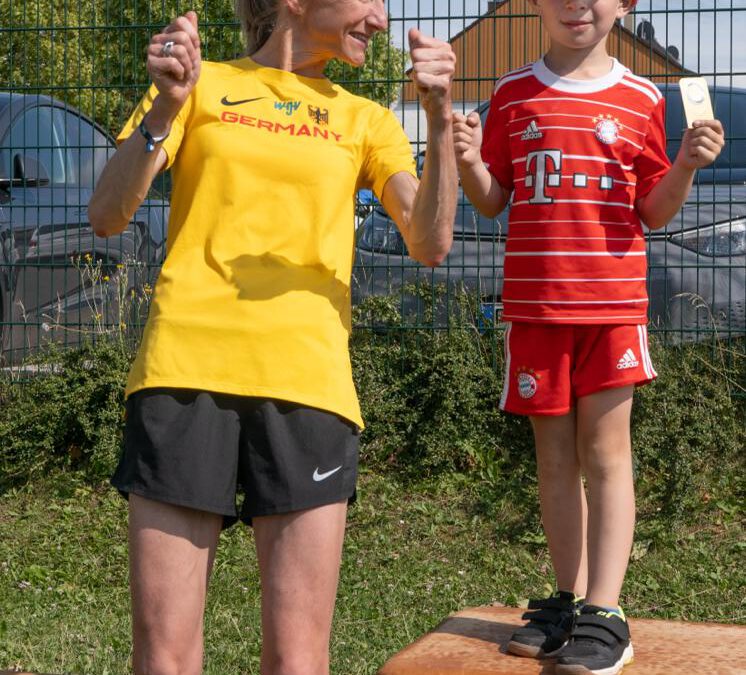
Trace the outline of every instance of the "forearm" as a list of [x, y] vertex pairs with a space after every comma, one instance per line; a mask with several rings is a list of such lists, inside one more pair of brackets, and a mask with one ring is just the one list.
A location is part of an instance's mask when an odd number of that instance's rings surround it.
[[428, 139], [426, 156], [420, 183], [413, 202], [406, 240], [410, 255], [423, 264], [432, 267], [437, 266], [447, 255], [451, 248], [453, 229], [457, 198], [458, 182], [449, 108], [428, 120]]
[[502, 187], [481, 161], [476, 163], [460, 166], [459, 171], [462, 187], [466, 196], [479, 212], [489, 218], [493, 218], [504, 209], [510, 196], [509, 192]]
[[[99, 236], [112, 236], [125, 230], [134, 213], [146, 197], [153, 179], [166, 161], [165, 153], [158, 144], [153, 152], [145, 151], [145, 139], [136, 130], [127, 140], [122, 143], [106, 165], [98, 181], [88, 207], [89, 220], [95, 233]], [[148, 129], [153, 136], [159, 136], [170, 130], [171, 116], [163, 113], [155, 104], [147, 118]]]
[[655, 230], [664, 227], [676, 214], [685, 203], [691, 189], [695, 170], [674, 163], [672, 167], [646, 196], [636, 201], [636, 207], [641, 219], [649, 229]]

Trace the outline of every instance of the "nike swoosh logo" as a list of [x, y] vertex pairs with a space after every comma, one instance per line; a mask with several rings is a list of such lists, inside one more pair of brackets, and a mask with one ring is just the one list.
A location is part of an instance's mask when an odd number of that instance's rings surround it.
[[260, 97], [240, 100], [234, 101], [229, 101], [225, 95], [221, 100], [221, 103], [226, 106], [233, 106], [242, 104], [256, 101], [265, 99], [267, 97]]
[[341, 465], [325, 473], [319, 473], [318, 466], [315, 470], [313, 475], [313, 479], [316, 483], [324, 480], [332, 475], [341, 469], [343, 465]]

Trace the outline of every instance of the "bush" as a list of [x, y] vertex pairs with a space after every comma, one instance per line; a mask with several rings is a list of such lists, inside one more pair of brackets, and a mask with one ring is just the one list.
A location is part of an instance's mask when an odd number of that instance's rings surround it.
[[[363, 468], [388, 473], [403, 482], [426, 481], [456, 472], [477, 492], [476, 507], [490, 512], [505, 532], [538, 530], [535, 465], [531, 430], [525, 418], [500, 413], [497, 407], [501, 386], [502, 356], [500, 331], [473, 320], [475, 312], [468, 296], [449, 298], [452, 328], [436, 332], [425, 325], [437, 310], [438, 294], [421, 293], [424, 303], [417, 323], [400, 316], [395, 299], [375, 298], [356, 309], [356, 321], [365, 320], [377, 329], [355, 329], [351, 342], [353, 369], [367, 427], [362, 437], [361, 458]], [[730, 342], [727, 360], [723, 344], [703, 344], [664, 348], [653, 340], [651, 348], [660, 377], [656, 383], [638, 390], [633, 408], [633, 447], [641, 518], [664, 522], [687, 517], [711, 503], [732, 511], [743, 503], [743, 462], [746, 428], [743, 423], [745, 400], [734, 395], [744, 378], [743, 344]], [[51, 351], [35, 364], [40, 373], [24, 380], [0, 379], [0, 488], [55, 468], [83, 470], [95, 482], [112, 472], [119, 451], [123, 418], [123, 388], [131, 358], [121, 343], [102, 339], [79, 350]]]
[[112, 471], [119, 451], [124, 409], [124, 385], [130, 361], [129, 355], [115, 342], [104, 339], [76, 350], [51, 349], [28, 364], [27, 369], [37, 374], [14, 380], [6, 375], [0, 382], [0, 488], [23, 481], [55, 468], [85, 469], [93, 480], [100, 480]]

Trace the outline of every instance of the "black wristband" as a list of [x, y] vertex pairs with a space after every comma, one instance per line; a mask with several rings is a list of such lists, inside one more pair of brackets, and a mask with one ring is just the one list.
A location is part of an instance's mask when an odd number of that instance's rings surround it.
[[138, 127], [139, 132], [146, 139], [146, 152], [151, 152], [155, 149], [155, 145], [165, 140], [169, 135], [170, 131], [164, 135], [157, 137], [152, 136], [145, 125], [145, 118], [143, 118]]

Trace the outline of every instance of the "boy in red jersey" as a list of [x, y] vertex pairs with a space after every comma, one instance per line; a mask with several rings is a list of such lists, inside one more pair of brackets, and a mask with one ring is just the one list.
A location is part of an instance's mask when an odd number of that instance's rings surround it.
[[496, 85], [483, 138], [478, 115], [454, 116], [455, 146], [464, 193], [483, 214], [494, 218], [513, 195], [504, 271], [505, 369], [501, 408], [530, 417], [535, 437], [542, 518], [559, 591], [546, 599], [530, 601], [527, 624], [514, 634], [507, 648], [514, 654], [538, 657], [557, 656], [556, 673], [614, 675], [633, 659], [628, 625], [618, 602], [632, 543], [635, 515], [630, 436], [630, 414], [634, 387], [651, 381], [656, 375], [648, 353], [645, 242], [641, 221], [653, 230], [665, 226], [685, 202], [696, 170], [713, 162], [724, 144], [723, 128], [718, 120], [698, 121], [684, 133], [681, 148], [672, 166], [665, 153], [664, 100], [657, 88], [610, 57], [605, 46], [612, 27], [634, 7], [636, 0], [532, 0], [551, 39], [544, 59], [503, 76]]

